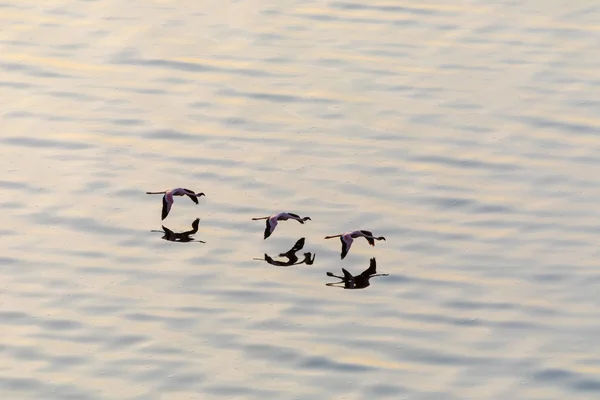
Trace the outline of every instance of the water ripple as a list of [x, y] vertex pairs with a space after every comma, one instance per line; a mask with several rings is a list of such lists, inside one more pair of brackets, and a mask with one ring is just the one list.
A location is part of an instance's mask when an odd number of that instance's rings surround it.
[[[396, 1], [263, 4], [243, 2], [215, 3], [84, 1], [38, 7], [14, 0], [1, 0], [3, 31], [1, 147], [2, 236], [0, 324], [3, 328], [1, 398], [120, 399], [191, 398], [225, 399], [413, 398], [417, 399], [514, 398], [524, 399], [593, 397], [598, 391], [598, 270], [598, 131], [597, 22], [600, 8], [555, 2], [475, 2], [469, 5]], [[326, 271], [361, 273], [373, 257], [384, 277], [362, 290], [332, 290]], [[161, 198], [143, 192], [180, 186], [200, 189], [206, 193], [199, 206], [178, 198], [169, 217], [161, 220]], [[358, 239], [346, 259], [340, 260], [340, 242], [323, 240], [325, 235], [365, 228], [388, 238], [372, 247]], [[264, 254], [277, 258], [304, 237], [304, 250], [317, 255], [314, 264], [282, 267], [265, 263]], [[282, 222], [270, 238], [263, 240], [264, 225], [250, 219], [281, 211], [311, 215], [309, 224]], [[154, 229], [186, 230], [199, 217], [198, 244], [165, 242]]]
[[159, 59], [146, 59], [138, 56], [133, 52], [127, 52], [113, 56], [112, 63], [117, 64], [142, 66], [160, 68], [164, 68], [186, 72], [197, 73], [223, 73], [241, 75], [252, 77], [277, 77], [283, 75], [271, 73], [266, 71], [247, 68], [218, 67], [214, 65], [204, 64], [196, 60], [192, 61], [169, 60]]
[[2, 139], [2, 142], [11, 145], [30, 148], [55, 148], [75, 150], [86, 149], [93, 147], [92, 145], [85, 143], [81, 143], [70, 141], [62, 141], [47, 139], [28, 138], [18, 137], [10, 137], [8, 138]]

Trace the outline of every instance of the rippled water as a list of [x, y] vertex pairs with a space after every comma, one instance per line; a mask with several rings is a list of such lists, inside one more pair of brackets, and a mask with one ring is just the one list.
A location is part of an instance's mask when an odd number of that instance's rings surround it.
[[[600, 7], [593, 2], [540, 1], [307, 1], [45, 1], [40, 3], [6, 0], [0, 3], [1, 204], [0, 303], [0, 397], [8, 399], [529, 399], [598, 398], [600, 391], [598, 200], [600, 196], [600, 95]], [[160, 220], [161, 198], [144, 193], [182, 186], [206, 193], [198, 205], [179, 197], [166, 220]], [[340, 261], [340, 242], [322, 237], [363, 228], [387, 237], [373, 248], [358, 239], [345, 259]], [[340, 290], [325, 273], [357, 275], [368, 268], [373, 257], [379, 274], [364, 290]], [[264, 222], [250, 219], [282, 211], [311, 216], [306, 225], [283, 221], [269, 239], [263, 240]], [[195, 218], [200, 218], [197, 242], [179, 243], [164, 240], [161, 225], [176, 233], [188, 230]], [[301, 238], [305, 238], [297, 263], [310, 251], [313, 263], [272, 265]]]

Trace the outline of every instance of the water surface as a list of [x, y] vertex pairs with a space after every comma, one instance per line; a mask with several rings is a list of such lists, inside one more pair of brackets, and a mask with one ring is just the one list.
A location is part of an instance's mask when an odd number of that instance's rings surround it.
[[[0, 273], [0, 397], [17, 399], [459, 399], [595, 399], [600, 391], [598, 235], [600, 63], [599, 7], [590, 2], [528, 1], [350, 1], [46, 1], [41, 5], [13, 0], [0, 2], [0, 100], [1, 234]], [[179, 197], [167, 219], [160, 221], [161, 198], [143, 193], [182, 186], [206, 193], [198, 205]], [[373, 248], [358, 239], [345, 260], [339, 260], [340, 242], [322, 237], [363, 228], [388, 238]], [[368, 268], [374, 256], [380, 274], [361, 291], [328, 286], [343, 269], [356, 276]], [[264, 222], [250, 219], [283, 211], [312, 217], [305, 225], [283, 221], [269, 239], [263, 240]], [[264, 254], [279, 260], [300, 238], [315, 262], [284, 267], [264, 262]], [[175, 243], [150, 230], [187, 231], [199, 217], [198, 242]]]

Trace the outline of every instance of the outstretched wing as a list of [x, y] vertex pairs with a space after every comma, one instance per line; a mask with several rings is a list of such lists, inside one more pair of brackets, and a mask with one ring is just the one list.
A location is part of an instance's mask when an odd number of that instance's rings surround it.
[[163, 197], [162, 218], [163, 221], [168, 215], [170, 211], [172, 204], [172, 202], [167, 202], [166, 195], [164, 196]]
[[354, 277], [348, 271], [343, 268], [342, 267], [342, 271], [344, 275], [344, 283], [346, 288], [352, 288], [355, 286]]
[[305, 242], [305, 238], [302, 238], [298, 240], [294, 245], [288, 252], [289, 253], [294, 253], [300, 250], [304, 247]]
[[372, 275], [376, 274], [377, 273], [376, 268], [376, 260], [374, 257], [370, 259], [370, 264], [369, 268], [368, 268], [360, 274], [360, 277], [366, 279], [367, 279]]
[[192, 230], [186, 231], [181, 233], [182, 236], [187, 236], [195, 234], [198, 232], [198, 228], [200, 219], [198, 218], [197, 218], [193, 221], [192, 226]]
[[353, 278], [352, 274], [348, 272], [348, 271], [343, 268], [342, 267], [342, 271], [344, 275], [344, 280], [353, 280]]
[[296, 222], [297, 221], [302, 224], [304, 224], [305, 221], [301, 218], [300, 217], [298, 214], [292, 213], [287, 212], [286, 214], [290, 217], [296, 218]]
[[341, 259], [344, 259], [348, 253], [350, 249], [351, 245], [352, 242], [349, 243], [344, 240], [343, 236], [339, 238], [342, 244]]
[[176, 237], [176, 235], [174, 232], [167, 228], [164, 225], [162, 226], [164, 233], [163, 239], [169, 241], [174, 241]]
[[268, 218], [266, 221], [266, 227], [264, 233], [264, 239], [268, 238], [271, 235], [272, 231], [270, 223], [269, 224], [270, 220]]
[[196, 204], [198, 204], [198, 201], [197, 196], [196, 196], [194, 191], [187, 189], [183, 188], [183, 190], [188, 197]]
[[371, 236], [369, 237], [365, 237], [365, 238], [371, 246], [374, 246], [375, 244], [375, 242], [373, 238], [371, 237], [373, 236], [372, 232], [364, 230], [361, 230], [360, 232], [366, 235]]

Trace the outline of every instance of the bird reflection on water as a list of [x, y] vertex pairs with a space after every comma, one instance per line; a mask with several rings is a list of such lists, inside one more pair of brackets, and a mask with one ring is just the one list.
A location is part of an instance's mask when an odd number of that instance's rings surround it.
[[303, 261], [299, 261], [299, 257], [295, 254], [299, 251], [303, 249], [305, 242], [305, 238], [300, 238], [294, 245], [291, 249], [284, 253], [279, 254], [279, 257], [285, 257], [289, 260], [285, 261], [279, 261], [275, 260], [267, 254], [265, 253], [263, 258], [254, 258], [254, 260], [263, 260], [272, 265], [285, 267], [295, 265], [303, 264], [312, 265], [314, 262], [316, 255], [310, 252], [303, 253], [304, 257]]
[[192, 230], [187, 231], [179, 233], [176, 233], [171, 230], [167, 228], [163, 225], [162, 228], [164, 230], [153, 230], [150, 232], [159, 232], [164, 233], [163, 239], [168, 241], [179, 242], [192, 242], [207, 243], [200, 240], [195, 240], [189, 236], [197, 233], [200, 219], [196, 218], [192, 223]]
[[[334, 277], [342, 280], [340, 282], [327, 283], [326, 286], [337, 287], [347, 289], [362, 289], [370, 286], [370, 278], [377, 276], [388, 276], [388, 274], [377, 274], [376, 267], [376, 259], [371, 257], [370, 262], [370, 266], [364, 271], [361, 274], [354, 276], [345, 269], [343, 267], [342, 270], [344, 277], [335, 275], [331, 272], [326, 272], [327, 276]], [[343, 282], [344, 286], [337, 286]]]

